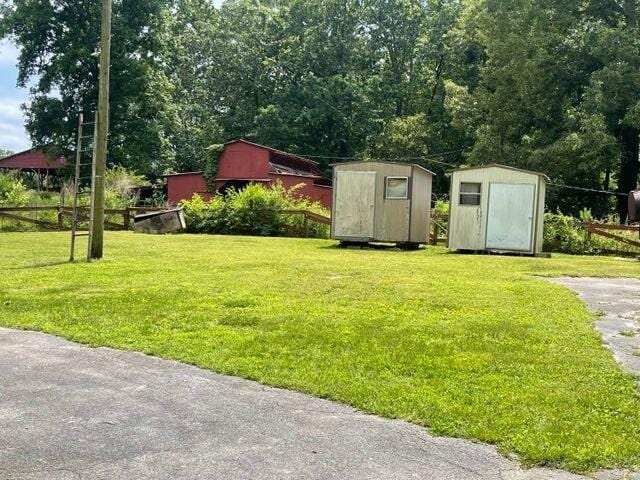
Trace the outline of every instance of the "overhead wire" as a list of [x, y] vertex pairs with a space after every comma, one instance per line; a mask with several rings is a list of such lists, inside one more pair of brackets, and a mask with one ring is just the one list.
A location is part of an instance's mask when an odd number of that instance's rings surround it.
[[[368, 158], [365, 160], [374, 161], [425, 161], [453, 168], [457, 168], [460, 166], [452, 163], [436, 159], [439, 157], [444, 157], [465, 151], [470, 147], [460, 149], [425, 155], [412, 157], [390, 157]], [[552, 187], [568, 189], [590, 193], [606, 195], [622, 196], [625, 197], [629, 194], [607, 190], [603, 190], [572, 185], [562, 183], [550, 182], [548, 186]], [[357, 160], [364, 161], [365, 159], [361, 156], [336, 156], [314, 155], [299, 155], [307, 158], [324, 159], [334, 160], [338, 161], [343, 160]]]

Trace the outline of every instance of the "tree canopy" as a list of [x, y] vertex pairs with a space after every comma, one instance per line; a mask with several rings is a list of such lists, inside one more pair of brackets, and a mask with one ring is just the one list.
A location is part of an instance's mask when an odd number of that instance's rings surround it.
[[[317, 157], [323, 167], [344, 158], [386, 158], [420, 163], [439, 174], [435, 191], [446, 193], [445, 171], [459, 164], [501, 163], [545, 172], [558, 184], [625, 193], [638, 186], [640, 121], [640, 43], [637, 0], [226, 0], [218, 9], [208, 0], [114, 0], [110, 161], [146, 174], [206, 168], [210, 146], [241, 137], [295, 153]], [[100, 3], [94, 0], [0, 0], [0, 37], [8, 37], [20, 47], [19, 84], [36, 77], [27, 114], [27, 129], [36, 145], [53, 143], [72, 149], [77, 112], [95, 109]], [[626, 199], [555, 187], [549, 190], [549, 207], [573, 213], [587, 206], [600, 215], [616, 210], [624, 217]]]

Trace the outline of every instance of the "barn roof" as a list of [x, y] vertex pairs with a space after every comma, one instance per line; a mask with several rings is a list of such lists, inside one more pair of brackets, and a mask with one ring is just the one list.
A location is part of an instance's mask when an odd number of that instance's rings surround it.
[[66, 159], [62, 156], [55, 159], [50, 158], [41, 150], [36, 148], [32, 148], [27, 150], [13, 154], [4, 158], [0, 159], [0, 169], [4, 168], [11, 169], [32, 169], [53, 170], [62, 168], [66, 164]]
[[545, 174], [538, 172], [505, 165], [494, 163], [489, 164], [464, 167], [453, 169], [446, 173], [450, 174], [454, 172], [465, 171], [481, 169], [490, 168], [492, 167], [520, 172], [539, 176], [545, 178], [550, 183], [550, 178]]
[[194, 171], [192, 172], [188, 172], [172, 173], [161, 175], [161, 177], [170, 177], [177, 176], [196, 175], [201, 175], [205, 172], [201, 171]]
[[235, 143], [244, 143], [249, 145], [267, 150], [274, 154], [295, 159], [309, 164], [315, 166], [319, 163], [307, 158], [294, 154], [275, 149], [274, 148], [252, 142], [242, 139], [237, 139], [232, 141], [227, 142], [223, 145], [227, 145]]
[[384, 160], [358, 160], [356, 161], [342, 162], [331, 164], [332, 167], [344, 165], [356, 164], [367, 163], [377, 163], [397, 165], [403, 165], [415, 167], [420, 169], [428, 173], [433, 176], [437, 176], [435, 173], [422, 166], [418, 164], [412, 163], [396, 162]]

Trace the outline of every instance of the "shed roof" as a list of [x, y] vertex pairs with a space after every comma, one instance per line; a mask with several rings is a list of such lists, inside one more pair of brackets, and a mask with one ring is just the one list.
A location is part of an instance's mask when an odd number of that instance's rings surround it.
[[451, 170], [446, 173], [450, 174], [455, 172], [464, 171], [475, 170], [479, 169], [492, 168], [492, 167], [520, 172], [539, 176], [545, 178], [550, 183], [550, 178], [545, 174], [538, 172], [505, 165], [493, 163], [490, 164], [480, 165], [475, 166], [463, 167]]
[[345, 165], [367, 163], [378, 163], [395, 165], [404, 166], [409, 166], [416, 167], [424, 171], [433, 176], [437, 175], [433, 172], [418, 164], [412, 163], [396, 162], [381, 160], [360, 160], [358, 161], [354, 161], [335, 163], [331, 164], [332, 167], [335, 167]]

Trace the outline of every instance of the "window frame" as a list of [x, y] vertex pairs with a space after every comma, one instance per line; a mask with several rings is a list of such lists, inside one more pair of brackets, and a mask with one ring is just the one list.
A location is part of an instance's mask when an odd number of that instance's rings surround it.
[[[410, 177], [408, 176], [385, 176], [385, 200], [409, 200], [409, 187], [410, 183], [409, 181]], [[389, 179], [400, 180], [405, 180], [406, 184], [405, 196], [401, 197], [397, 196], [388, 196], [389, 184]]]
[[[477, 207], [481, 206], [482, 190], [482, 182], [459, 181], [458, 200], [458, 206], [463, 207]], [[478, 185], [478, 192], [462, 192], [462, 186], [464, 184]], [[462, 200], [463, 196], [467, 198], [477, 198], [477, 203], [470, 204], [468, 203], [463, 203]]]

